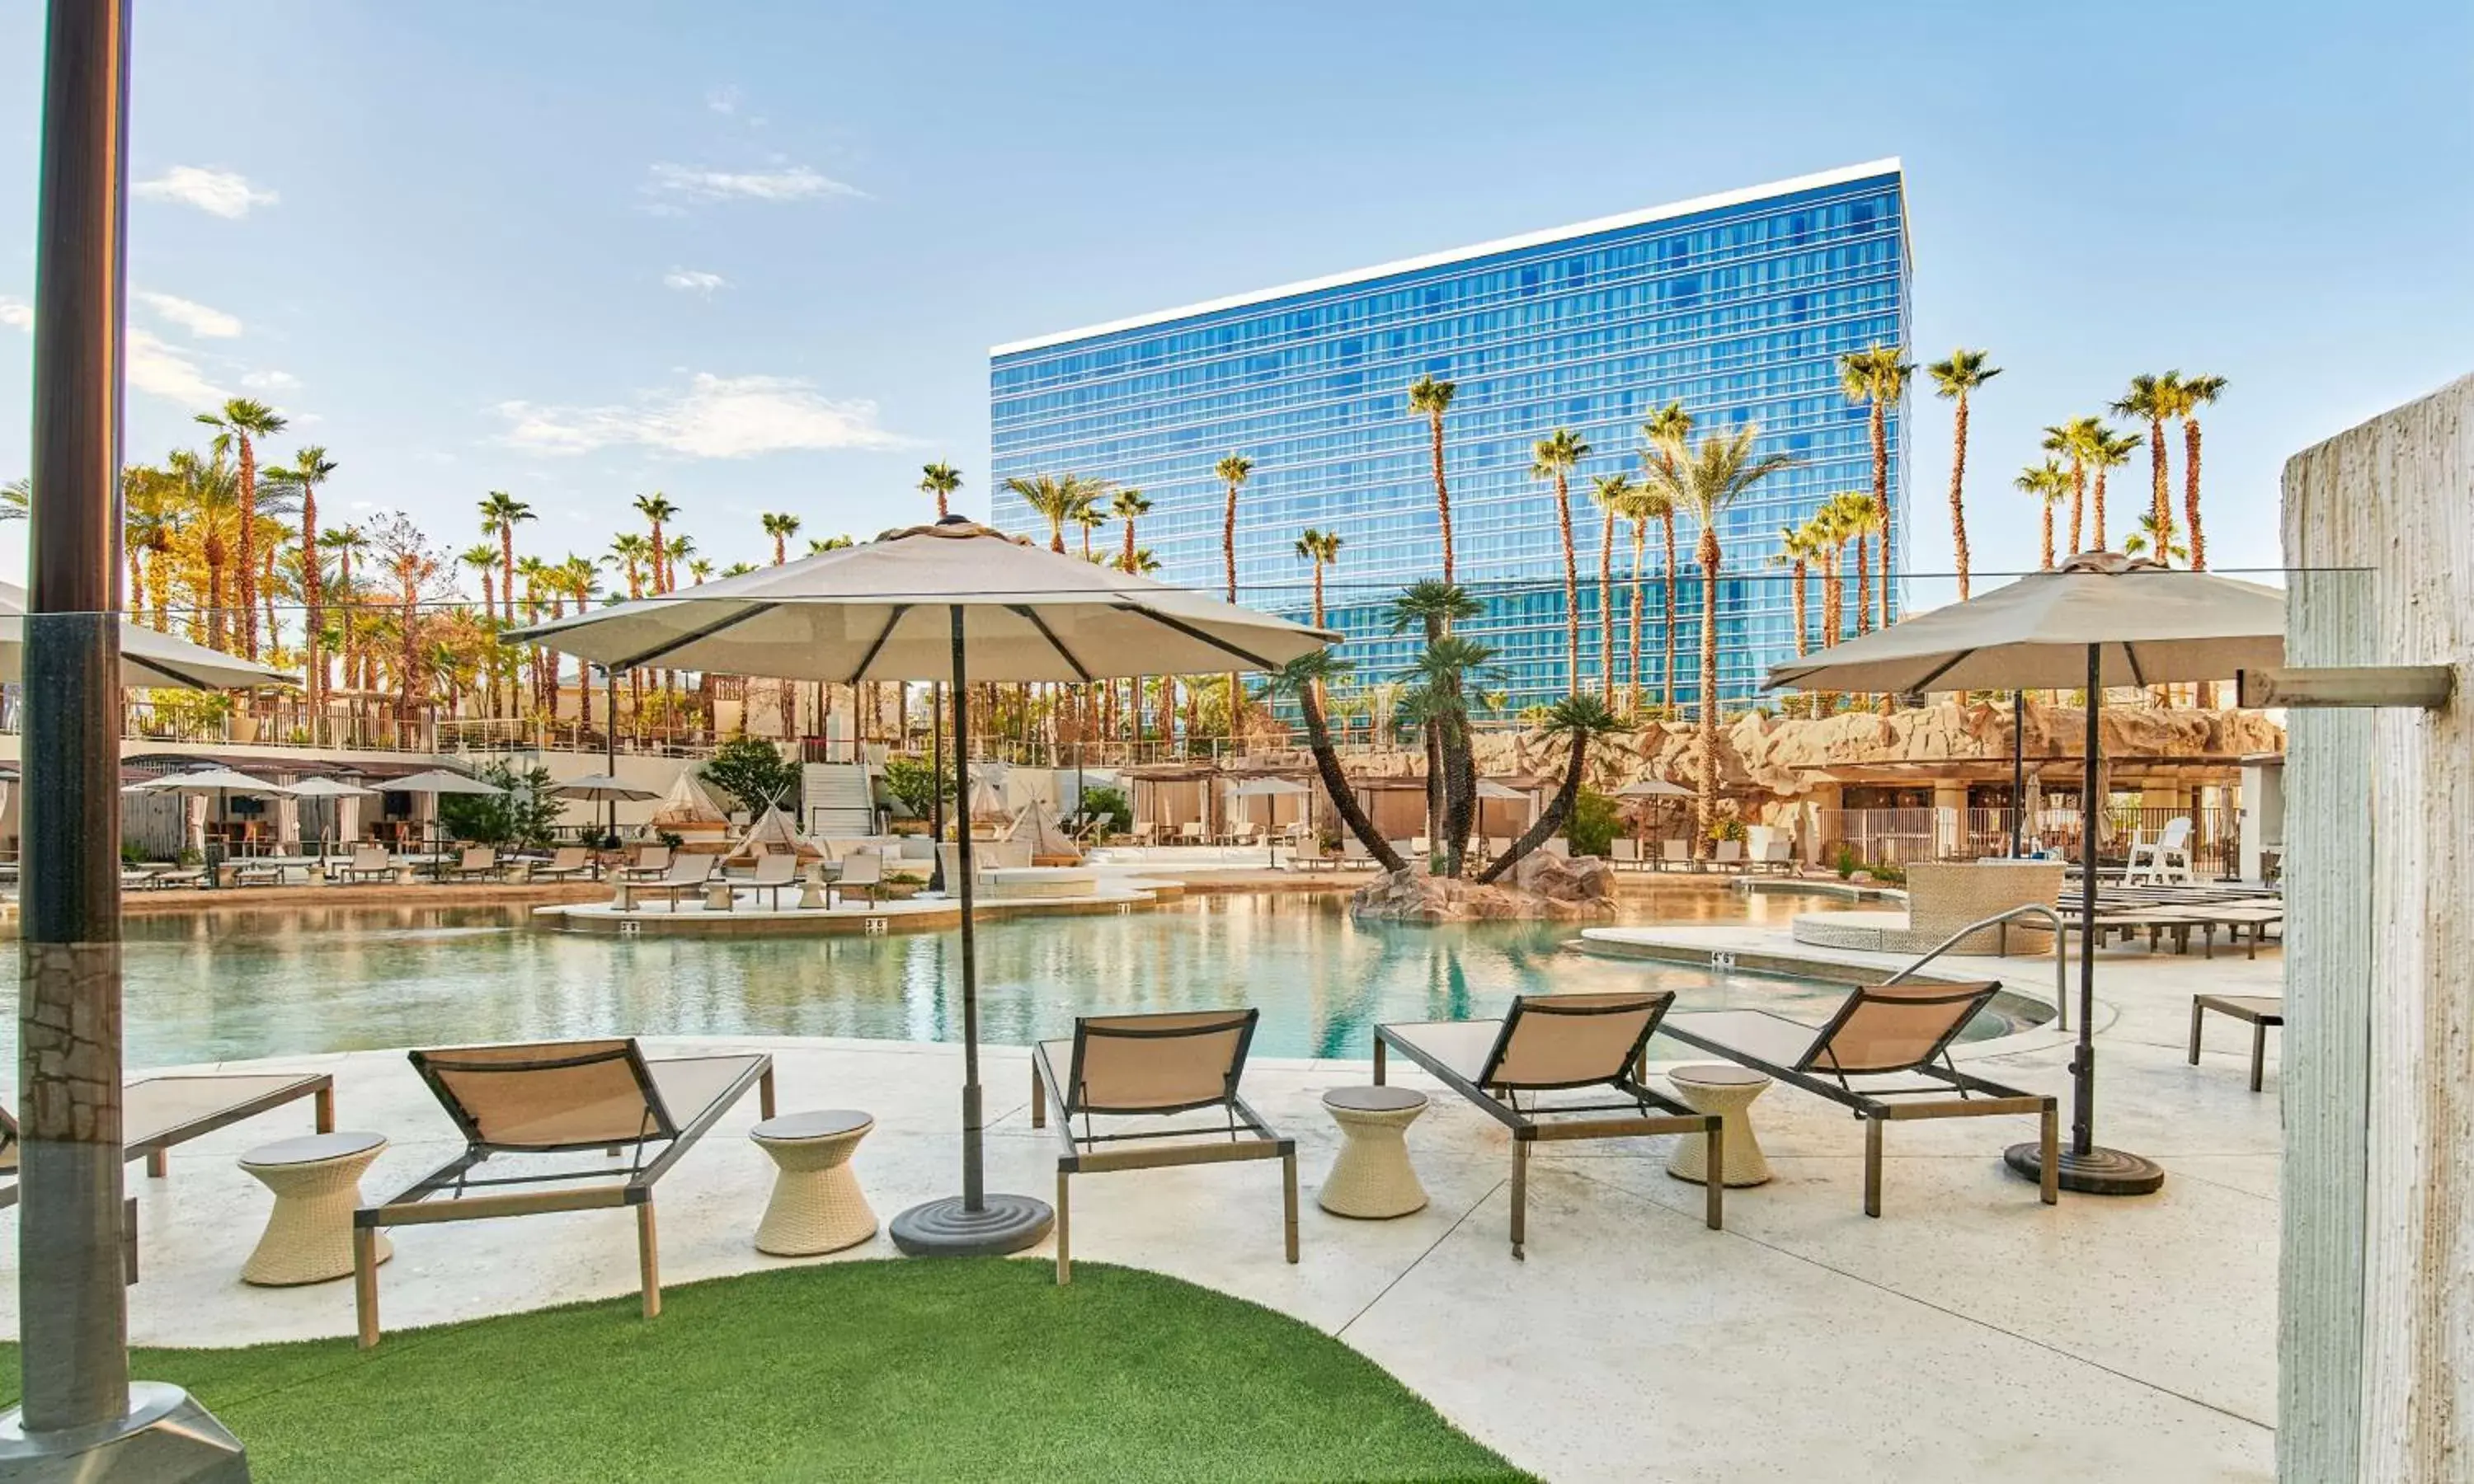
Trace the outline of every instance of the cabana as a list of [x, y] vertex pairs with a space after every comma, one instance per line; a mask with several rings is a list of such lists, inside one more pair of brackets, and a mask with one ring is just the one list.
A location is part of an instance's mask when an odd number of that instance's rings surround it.
[[730, 826], [729, 817], [692, 772], [683, 771], [652, 817], [651, 827], [656, 832], [677, 835], [684, 844], [727, 842]]
[[722, 856], [721, 864], [725, 867], [766, 855], [781, 854], [793, 856], [802, 863], [820, 862], [828, 857], [828, 852], [800, 830], [794, 821], [777, 805], [768, 805], [748, 829]]

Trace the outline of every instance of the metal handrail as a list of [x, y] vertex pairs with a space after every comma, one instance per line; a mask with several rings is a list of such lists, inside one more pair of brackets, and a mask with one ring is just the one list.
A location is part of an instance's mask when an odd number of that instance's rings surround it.
[[1989, 927], [2000, 926], [2024, 916], [2041, 916], [2051, 923], [2054, 935], [2056, 1029], [2070, 1031], [2067, 953], [2068, 934], [2066, 922], [2054, 907], [2041, 903], [2029, 903], [1996, 914], [1965, 925], [1883, 982], [1892, 986], [1909, 977], [1971, 935]]

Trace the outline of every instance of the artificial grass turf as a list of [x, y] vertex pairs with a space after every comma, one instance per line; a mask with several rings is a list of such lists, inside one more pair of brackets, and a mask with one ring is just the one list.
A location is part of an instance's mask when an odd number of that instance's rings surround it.
[[[246, 1442], [256, 1482], [375, 1480], [1527, 1480], [1370, 1361], [1311, 1327], [1246, 1302], [1142, 1270], [1078, 1262], [1073, 1284], [1058, 1288], [1047, 1262], [958, 1259], [853, 1262], [770, 1271], [666, 1289], [662, 1317], [643, 1322], [634, 1297], [392, 1334], [366, 1355], [345, 1338], [220, 1351], [137, 1351], [134, 1375], [185, 1385]], [[0, 1388], [15, 1400], [18, 1351], [0, 1353]]]

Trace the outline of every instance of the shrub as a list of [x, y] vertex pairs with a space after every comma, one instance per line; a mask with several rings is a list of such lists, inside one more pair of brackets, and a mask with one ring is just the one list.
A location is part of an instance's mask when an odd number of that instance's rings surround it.
[[1565, 835], [1573, 856], [1607, 856], [1622, 824], [1617, 804], [1610, 798], [1585, 786], [1577, 793], [1565, 822]]
[[453, 837], [488, 845], [526, 846], [546, 844], [563, 809], [561, 803], [546, 793], [553, 783], [547, 769], [537, 765], [519, 773], [503, 760], [494, 760], [479, 770], [480, 778], [504, 792], [487, 795], [443, 795], [438, 799], [441, 824]]
[[702, 778], [728, 796], [753, 817], [775, 803], [787, 804], [795, 814], [801, 777], [798, 765], [783, 757], [774, 743], [742, 735], [721, 744], [701, 770]]
[[1123, 791], [1114, 787], [1086, 787], [1081, 794], [1080, 813], [1086, 818], [1104, 820], [1110, 832], [1122, 833], [1131, 829], [1130, 805]]
[[930, 761], [903, 755], [891, 755], [885, 760], [884, 773], [886, 788], [911, 817], [924, 820], [933, 816], [934, 801], [941, 796], [950, 802], [953, 796], [950, 783]]
[[1713, 841], [1732, 840], [1740, 842], [1747, 838], [1747, 828], [1740, 819], [1731, 817], [1716, 821], [1710, 826], [1709, 837]]

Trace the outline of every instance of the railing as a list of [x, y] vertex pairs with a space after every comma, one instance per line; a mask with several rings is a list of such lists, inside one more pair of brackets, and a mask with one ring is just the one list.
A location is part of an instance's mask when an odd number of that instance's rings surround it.
[[[1817, 838], [1824, 844], [1825, 859], [1843, 844], [1865, 865], [1903, 865], [1918, 861], [1963, 860], [2008, 854], [2015, 810], [2008, 808], [1916, 807], [1816, 810]], [[2118, 804], [2105, 809], [2101, 856], [2114, 860], [2125, 858], [2132, 841], [2153, 841], [2176, 817], [2192, 820], [2191, 857], [2195, 871], [2214, 864], [2221, 875], [2232, 875], [2239, 854], [2241, 816], [2238, 808]], [[2074, 804], [2032, 807], [2021, 822], [2020, 838], [2029, 849], [2041, 848], [2074, 860], [2080, 853], [2081, 815]]]
[[[2023, 917], [2040, 916], [2051, 923], [2054, 936], [2056, 1029], [2067, 1032], [2070, 1028], [2068, 1001], [2068, 925], [2055, 908], [2040, 903], [2028, 903], [1978, 920], [1960, 928], [1883, 982], [1885, 987], [1907, 979], [1973, 934], [1992, 927], [2005, 927], [2010, 921]], [[2001, 945], [2006, 957], [2006, 934]]]

